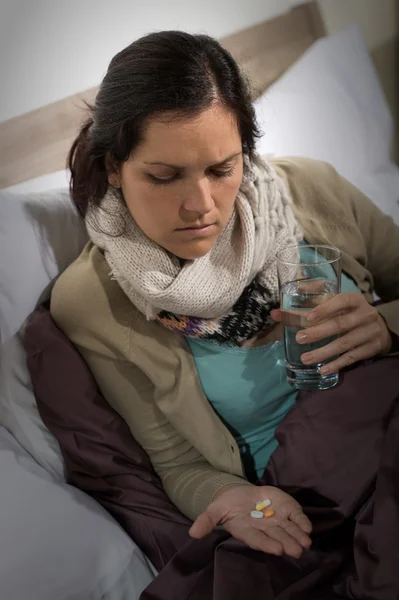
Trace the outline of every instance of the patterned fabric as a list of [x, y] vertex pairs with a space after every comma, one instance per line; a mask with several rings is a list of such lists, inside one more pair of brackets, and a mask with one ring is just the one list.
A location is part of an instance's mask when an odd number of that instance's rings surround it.
[[279, 306], [278, 302], [270, 302], [271, 293], [255, 278], [245, 289], [242, 295], [227, 314], [215, 319], [204, 319], [193, 317], [176, 315], [169, 312], [163, 311], [157, 316], [157, 320], [166, 328], [189, 337], [211, 340], [222, 344], [227, 343], [238, 346], [251, 339], [267, 326], [274, 323], [270, 316], [271, 310]]

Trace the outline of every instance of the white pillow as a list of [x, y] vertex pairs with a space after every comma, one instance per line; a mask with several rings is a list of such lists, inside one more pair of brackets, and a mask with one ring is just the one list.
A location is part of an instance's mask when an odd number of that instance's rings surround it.
[[63, 463], [57, 442], [44, 425], [39, 415], [26, 362], [26, 356], [21, 339], [24, 322], [40, 301], [49, 296], [53, 281], [79, 254], [88, 239], [84, 224], [72, 206], [67, 190], [55, 190], [36, 194], [19, 195], [4, 191], [0, 192], [0, 423], [9, 430], [30, 455], [55, 478], [63, 480]]
[[76, 488], [53, 480], [18, 444], [13, 437], [0, 426], [0, 541], [1, 545], [0, 576], [0, 600], [100, 600], [138, 600], [140, 594], [154, 578], [155, 570], [142, 552], [108, 513], [94, 500]]
[[69, 169], [65, 169], [59, 171], [39, 176], [8, 187], [5, 189], [8, 191], [21, 194], [22, 193], [42, 192], [44, 191], [65, 188], [69, 187], [70, 173]]
[[77, 257], [88, 238], [83, 221], [73, 207], [67, 189], [61, 189], [29, 194], [17, 194], [7, 191], [0, 191], [0, 342], [4, 342], [16, 333], [40, 300], [48, 294], [50, 285], [58, 275]]
[[46, 427], [39, 414], [29, 372], [26, 365], [26, 355], [22, 341], [23, 330], [19, 332], [0, 345], [0, 422], [15, 438], [19, 443], [35, 460], [41, 466], [55, 479], [59, 481], [65, 481], [63, 461], [58, 442]]
[[105, 600], [137, 599], [157, 573], [143, 553], [106, 511], [90, 497], [65, 483], [62, 457], [57, 441], [44, 425], [39, 415], [26, 362], [26, 354], [21, 340], [25, 320], [38, 303], [49, 295], [52, 282], [79, 254], [88, 239], [84, 224], [74, 209], [66, 189], [24, 195], [0, 191], [0, 426], [0, 523], [1, 546], [7, 549], [0, 563], [0, 598], [24, 600]]
[[272, 154], [278, 156], [303, 156], [329, 162], [346, 178], [364, 192], [386, 213], [399, 218], [399, 169], [390, 159], [393, 130], [392, 117], [360, 29], [355, 26], [344, 32], [319, 40], [275, 83], [256, 101], [255, 108], [258, 119], [264, 134], [258, 144], [258, 151], [262, 154]]

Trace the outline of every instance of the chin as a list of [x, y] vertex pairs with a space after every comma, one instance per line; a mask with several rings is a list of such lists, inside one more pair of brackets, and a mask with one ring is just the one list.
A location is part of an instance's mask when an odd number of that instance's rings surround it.
[[193, 242], [189, 244], [182, 245], [172, 250], [173, 254], [180, 258], [184, 260], [192, 260], [200, 258], [206, 255], [212, 248], [216, 240], [212, 239], [213, 240], [204, 240]]

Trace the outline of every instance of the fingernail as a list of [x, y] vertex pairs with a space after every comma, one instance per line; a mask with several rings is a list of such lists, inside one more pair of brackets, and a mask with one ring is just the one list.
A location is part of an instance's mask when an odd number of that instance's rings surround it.
[[321, 375], [325, 375], [329, 373], [330, 371], [330, 367], [326, 366], [322, 366], [324, 367], [320, 368], [320, 373]]
[[317, 320], [318, 318], [318, 314], [313, 312], [312, 312], [308, 314], [307, 319], [308, 321], [313, 322]]
[[313, 355], [309, 353], [306, 353], [301, 356], [302, 363], [303, 362], [308, 363], [313, 361]]
[[308, 335], [305, 333], [298, 333], [296, 337], [297, 342], [301, 343], [305, 341], [307, 339]]

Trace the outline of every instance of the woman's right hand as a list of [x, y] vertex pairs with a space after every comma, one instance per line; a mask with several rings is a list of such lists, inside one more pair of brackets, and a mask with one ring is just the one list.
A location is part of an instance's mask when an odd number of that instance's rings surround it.
[[[212, 503], [208, 506], [207, 510], [196, 519], [189, 532], [191, 537], [199, 539], [204, 537], [213, 531], [216, 526], [221, 525], [235, 538], [243, 542], [253, 549], [276, 555], [285, 554], [298, 559], [305, 550], [311, 546], [311, 540], [309, 536], [312, 530], [312, 526], [309, 520], [303, 512], [301, 506], [290, 496], [276, 487], [232, 484], [222, 488], [216, 495]], [[274, 515], [269, 518], [254, 519], [250, 514], [257, 502], [266, 499], [271, 499], [270, 509], [275, 511]]]

